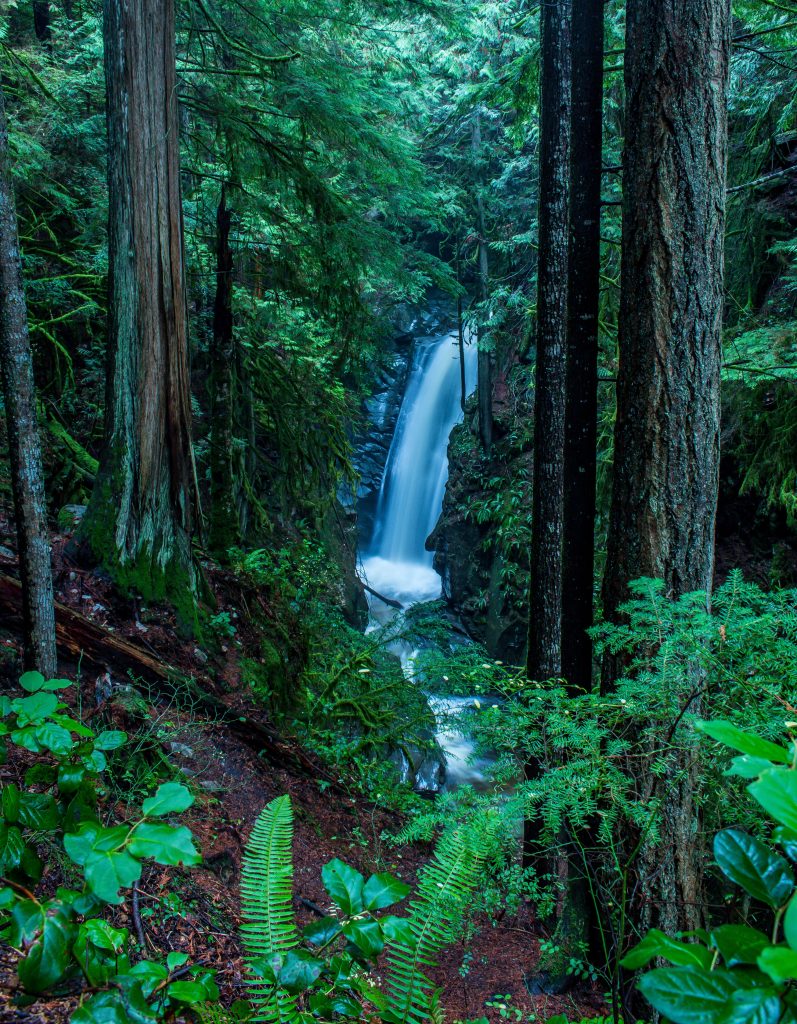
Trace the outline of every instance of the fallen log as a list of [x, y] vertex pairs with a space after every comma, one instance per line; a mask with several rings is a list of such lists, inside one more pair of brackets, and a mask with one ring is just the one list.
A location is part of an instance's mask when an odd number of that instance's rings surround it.
[[361, 579], [358, 578], [360, 583], [364, 590], [389, 606], [402, 611], [403, 606], [399, 601], [384, 595], [379, 592], [366, 583]]
[[[118, 636], [62, 603], [55, 602], [56, 646], [60, 654], [83, 665], [88, 664], [99, 671], [126, 672], [150, 683], [156, 691], [162, 688], [166, 695], [173, 697], [173, 687], [165, 685], [179, 676], [185, 680], [185, 674], [129, 641]], [[337, 784], [320, 763], [316, 763], [299, 745], [288, 743], [271, 727], [233, 709], [201, 687], [195, 680], [190, 680], [193, 701], [206, 713], [214, 725], [222, 725], [276, 767], [291, 765], [316, 777], [323, 777]], [[0, 572], [0, 624], [22, 634], [22, 593], [20, 581]]]

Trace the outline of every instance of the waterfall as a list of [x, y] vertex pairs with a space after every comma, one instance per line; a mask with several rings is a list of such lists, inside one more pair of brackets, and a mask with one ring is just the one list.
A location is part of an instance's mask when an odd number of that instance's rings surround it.
[[[448, 474], [447, 444], [451, 430], [462, 419], [459, 353], [456, 332], [435, 338], [419, 339], [416, 343], [411, 371], [385, 468], [378, 500], [374, 531], [363, 565], [369, 583], [382, 593], [406, 605], [439, 597], [442, 583], [432, 567], [433, 555], [424, 548], [441, 512]], [[465, 349], [466, 390], [470, 393], [475, 386], [477, 353], [475, 344], [466, 344]]]
[[[462, 420], [459, 352], [456, 333], [417, 340], [410, 375], [388, 455], [379, 495], [373, 536], [361, 565], [368, 583], [381, 594], [399, 601], [405, 607], [441, 596], [441, 580], [433, 567], [433, 554], [425, 549], [426, 539], [433, 530], [441, 513], [448, 474], [448, 438], [454, 426]], [[474, 705], [473, 698], [439, 697], [428, 695], [437, 723], [436, 738], [446, 760], [446, 789], [465, 782], [481, 788], [485, 783], [485, 762], [473, 763], [473, 742], [455, 727], [459, 712]], [[415, 772], [416, 788], [431, 793], [439, 788], [439, 758], [427, 757]], [[477, 345], [468, 343], [465, 347], [466, 390], [469, 395], [476, 386]], [[408, 645], [400, 641], [392, 647], [401, 658], [407, 678], [415, 681], [414, 653]], [[371, 602], [372, 620], [384, 623], [397, 613], [375, 597]]]

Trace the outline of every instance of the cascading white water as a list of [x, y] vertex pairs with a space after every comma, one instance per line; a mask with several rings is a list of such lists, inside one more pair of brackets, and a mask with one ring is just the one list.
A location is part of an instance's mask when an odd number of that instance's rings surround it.
[[[460, 366], [457, 334], [417, 341], [410, 376], [387, 459], [378, 501], [373, 537], [362, 565], [368, 584], [381, 594], [398, 601], [405, 607], [440, 597], [442, 581], [433, 568], [433, 555], [424, 546], [440, 515], [448, 476], [448, 438], [454, 426], [462, 419]], [[430, 695], [430, 703], [438, 723], [436, 738], [447, 760], [446, 787], [466, 782], [479, 786], [484, 783], [483, 764], [472, 764], [473, 745], [467, 737], [457, 731], [455, 721], [457, 713], [474, 702], [467, 698], [441, 698]], [[476, 386], [477, 345], [465, 345], [466, 390], [469, 395]], [[377, 598], [370, 603], [373, 618], [383, 623], [396, 612]], [[397, 645], [408, 678], [413, 678], [413, 653], [407, 645]], [[428, 766], [429, 786], [425, 786], [424, 764], [419, 771], [418, 786], [433, 789], [437, 769], [434, 761]]]
[[[456, 333], [440, 337], [419, 340], [416, 344], [411, 372], [387, 460], [378, 501], [373, 537], [363, 567], [369, 582], [378, 591], [407, 605], [440, 597], [441, 580], [432, 567], [433, 555], [424, 548], [441, 512], [448, 473], [447, 445], [451, 430], [462, 419], [459, 351]], [[477, 355], [475, 343], [465, 345], [465, 373], [467, 394], [474, 390]]]

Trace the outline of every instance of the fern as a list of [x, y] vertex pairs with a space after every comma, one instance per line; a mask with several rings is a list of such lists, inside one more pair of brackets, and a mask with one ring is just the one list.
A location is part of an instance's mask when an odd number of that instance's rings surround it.
[[[241, 934], [247, 962], [251, 969], [261, 963], [283, 955], [298, 945], [299, 937], [295, 924], [292, 903], [293, 864], [292, 859], [293, 815], [289, 796], [284, 795], [268, 803], [255, 823], [244, 854], [241, 879], [242, 923]], [[261, 977], [254, 975], [248, 979], [250, 998], [255, 1008], [254, 1020], [292, 1024], [300, 1019], [296, 1004], [297, 999]]]
[[492, 837], [493, 825], [488, 819], [482, 828], [456, 829], [444, 833], [437, 845], [432, 859], [420, 873], [416, 898], [410, 905], [413, 940], [409, 943], [395, 942], [388, 951], [389, 973], [387, 980], [390, 1010], [384, 1017], [395, 1024], [419, 1024], [435, 1016], [434, 997], [429, 995], [434, 986], [423, 972], [437, 963], [435, 959], [440, 950], [455, 939], [462, 913], [480, 876], [480, 870]]

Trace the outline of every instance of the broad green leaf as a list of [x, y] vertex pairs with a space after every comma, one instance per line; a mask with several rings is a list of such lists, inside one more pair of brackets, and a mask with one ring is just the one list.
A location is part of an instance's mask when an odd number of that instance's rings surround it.
[[789, 979], [797, 979], [797, 951], [786, 946], [768, 946], [760, 955], [757, 962], [760, 969], [779, 984]]
[[173, 813], [179, 813], [185, 810], [193, 804], [195, 798], [186, 787], [178, 783], [169, 782], [161, 785], [153, 796], [144, 800], [142, 806], [142, 813], [148, 816], [162, 816]]
[[374, 958], [380, 954], [384, 947], [384, 940], [379, 922], [370, 918], [358, 918], [344, 923], [342, 930], [347, 939], [361, 951], [366, 958]]
[[58, 757], [63, 757], [68, 755], [76, 744], [69, 731], [51, 721], [46, 721], [37, 726], [35, 732], [36, 737], [42, 748], [50, 751]]
[[21, 687], [30, 693], [34, 693], [42, 689], [45, 683], [45, 679], [43, 675], [36, 671], [27, 671], [19, 679]]
[[793, 861], [797, 860], [797, 833], [781, 826], [779, 826], [773, 830], [772, 837], [775, 842], [782, 847], [784, 852], [789, 859]]
[[89, 941], [99, 948], [111, 951], [118, 951], [123, 948], [129, 935], [128, 929], [117, 929], [102, 919], [91, 919], [80, 926], [85, 932]]
[[99, 750], [108, 751], [116, 749], [124, 745], [127, 740], [127, 733], [117, 730], [109, 730], [99, 733], [94, 741], [94, 747]]
[[284, 955], [283, 962], [278, 975], [279, 986], [292, 994], [298, 994], [304, 992], [311, 987], [320, 976], [324, 966], [323, 961], [316, 959], [304, 950], [288, 950]]
[[781, 1001], [777, 993], [772, 988], [755, 988], [757, 989], [739, 990], [733, 993], [724, 1012], [719, 1017], [718, 1024], [780, 1024], [782, 1009]]
[[70, 1024], [155, 1024], [158, 1018], [156, 1013], [146, 1002], [139, 987], [135, 985], [126, 988], [124, 992], [115, 990], [96, 994], [74, 1011], [70, 1019]]
[[205, 986], [199, 982], [187, 980], [181, 980], [170, 983], [167, 989], [167, 995], [174, 1000], [190, 1005], [200, 1003], [207, 999], [208, 995]]
[[754, 779], [758, 777], [766, 770], [772, 770], [772, 762], [764, 758], [759, 758], [748, 755], [742, 755], [732, 759], [730, 767], [723, 774], [727, 776], [733, 776], [750, 779]]
[[360, 872], [336, 858], [322, 866], [322, 878], [325, 889], [336, 904], [347, 915], [359, 914], [364, 909], [363, 900], [364, 879]]
[[391, 915], [381, 919], [380, 923], [384, 936], [387, 941], [411, 948], [414, 944], [415, 940], [415, 934], [409, 919], [396, 917]]
[[306, 940], [314, 945], [323, 945], [330, 941], [336, 935], [340, 933], [341, 929], [340, 925], [337, 919], [333, 917], [327, 917], [312, 922], [303, 928], [303, 934]]
[[371, 875], [365, 884], [363, 891], [363, 896], [366, 909], [373, 911], [385, 908], [405, 898], [410, 893], [410, 887], [390, 873]]
[[94, 893], [102, 899], [111, 904], [123, 903], [123, 898], [119, 893], [119, 888], [127, 888], [140, 878], [142, 871], [141, 863], [125, 851], [109, 851], [95, 850], [88, 858], [84, 867], [86, 882]]
[[786, 826], [791, 832], [797, 832], [797, 771], [787, 771], [769, 770], [747, 788], [761, 806], [780, 824]]
[[794, 876], [787, 862], [758, 839], [736, 829], [726, 829], [717, 834], [714, 841], [714, 854], [720, 868], [729, 879], [739, 885], [752, 897], [767, 903], [774, 908], [782, 907], [794, 888]]
[[129, 852], [136, 857], [151, 857], [158, 863], [166, 865], [175, 865], [182, 864], [189, 865], [201, 863], [201, 857], [194, 846], [191, 832], [186, 826], [174, 827], [165, 824], [144, 822], [135, 828], [128, 846]]
[[19, 805], [19, 819], [22, 824], [34, 830], [45, 832], [54, 830], [59, 825], [59, 817], [56, 803], [52, 795], [25, 791], [20, 794]]
[[673, 939], [658, 929], [651, 929], [645, 937], [621, 960], [621, 965], [627, 969], [632, 970], [645, 966], [657, 957], [662, 957], [677, 965], [696, 965], [708, 968], [712, 961], [712, 953], [704, 946], [697, 943], [684, 943]]
[[185, 965], [188, 962], [189, 958], [188, 954], [175, 951], [173, 951], [168, 953], [166, 960], [166, 965], [169, 972], [173, 971], [178, 968]]
[[18, 785], [11, 783], [3, 787], [0, 797], [0, 807], [3, 817], [7, 823], [12, 824], [17, 823], [19, 819], [20, 791]]
[[755, 735], [747, 733], [725, 720], [696, 722], [696, 729], [712, 738], [744, 754], [762, 758], [779, 763], [786, 764], [791, 763], [791, 755], [787, 749]]
[[713, 930], [711, 934], [711, 940], [719, 951], [726, 965], [731, 966], [738, 964], [755, 964], [762, 950], [770, 945], [770, 940], [764, 933], [744, 925], [723, 925]]
[[53, 693], [39, 692], [28, 697], [15, 699], [12, 703], [12, 707], [17, 715], [17, 723], [20, 727], [41, 722], [56, 710], [58, 703], [57, 697]]
[[59, 767], [58, 774], [58, 788], [61, 793], [68, 794], [74, 793], [78, 789], [86, 774], [86, 770], [83, 765], [63, 764]]
[[71, 948], [76, 932], [76, 927], [71, 917], [70, 909], [55, 901], [39, 905], [28, 900], [15, 906], [11, 916], [10, 942], [25, 950], [26, 955], [18, 964], [18, 977], [24, 989], [32, 993], [42, 993], [63, 978], [71, 964]]
[[732, 972], [722, 970], [708, 971], [692, 966], [653, 969], [639, 980], [638, 987], [651, 1005], [674, 1024], [719, 1024], [737, 987]]

